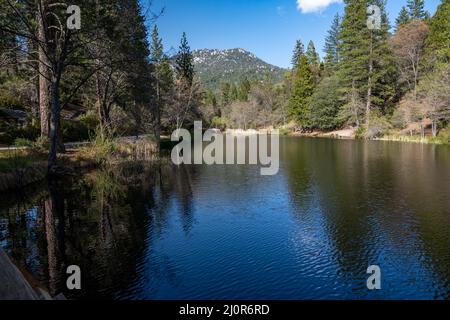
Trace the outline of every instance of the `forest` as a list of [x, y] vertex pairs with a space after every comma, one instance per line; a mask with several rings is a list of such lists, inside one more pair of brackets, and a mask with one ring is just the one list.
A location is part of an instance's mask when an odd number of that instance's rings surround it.
[[[48, 151], [48, 167], [50, 171], [57, 166], [58, 155], [65, 152], [64, 142], [93, 141], [126, 136], [154, 135], [159, 144], [160, 137], [178, 128], [192, 128], [194, 121], [203, 120], [205, 126], [222, 129], [233, 128], [247, 129], [280, 128], [283, 133], [306, 134], [352, 128], [358, 138], [369, 139], [395, 135], [441, 143], [450, 143], [450, 131], [448, 127], [450, 114], [450, 0], [442, 0], [434, 16], [424, 11], [424, 0], [409, 0], [392, 26], [389, 20], [385, 0], [345, 0], [345, 15], [335, 17], [328, 33], [322, 60], [312, 40], [305, 46], [300, 39], [296, 43], [290, 68], [280, 83], [269, 73], [262, 79], [243, 78], [237, 83], [222, 82], [217, 89], [206, 88], [197, 77], [187, 35], [182, 33], [177, 54], [169, 55], [163, 46], [157, 25], [165, 10], [154, 12], [150, 2], [143, 8], [138, 0], [78, 1], [80, 19], [78, 28], [68, 28], [74, 12], [70, 12], [70, 3], [51, 0], [0, 0], [0, 146], [25, 146]], [[367, 27], [367, 7], [377, 5], [381, 10], [381, 27], [373, 30]]]
[[[327, 132], [344, 128], [353, 128], [357, 138], [371, 139], [395, 134], [422, 141], [431, 136], [430, 141], [449, 143], [448, 124], [450, 113], [450, 1], [443, 0], [433, 17], [424, 10], [425, 4], [423, 0], [408, 0], [395, 22], [395, 26], [391, 27], [386, 10], [386, 1], [347, 0], [344, 16], [336, 15], [325, 39], [324, 58], [322, 60], [312, 40], [305, 46], [300, 39], [296, 42], [292, 60], [292, 69], [287, 72], [283, 83], [275, 83], [269, 74], [265, 80], [249, 82], [248, 78], [239, 83], [223, 83], [216, 95], [209, 93], [208, 104], [219, 110], [212, 122], [216, 126], [227, 126], [243, 128], [280, 127], [283, 132], [296, 132], [300, 133]], [[377, 30], [367, 28], [367, 9], [372, 3], [381, 9], [381, 28]]]

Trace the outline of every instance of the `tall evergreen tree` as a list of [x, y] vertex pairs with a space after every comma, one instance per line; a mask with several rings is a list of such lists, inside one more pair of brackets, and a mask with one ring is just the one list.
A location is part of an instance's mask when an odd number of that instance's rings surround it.
[[150, 60], [153, 65], [153, 74], [155, 81], [154, 80], [155, 85], [156, 101], [153, 112], [154, 121], [153, 125], [156, 139], [159, 141], [161, 133], [161, 115], [169, 97], [170, 92], [173, 85], [173, 73], [169, 61], [165, 55], [162, 40], [159, 35], [158, 27], [155, 25], [152, 32], [150, 47]]
[[325, 46], [324, 51], [326, 55], [325, 58], [325, 65], [327, 69], [332, 70], [336, 67], [340, 60], [339, 47], [339, 35], [341, 24], [341, 19], [339, 14], [336, 14], [332, 23], [331, 27], [325, 40]]
[[159, 36], [159, 31], [157, 25], [155, 25], [152, 31], [151, 41], [150, 46], [150, 58], [152, 63], [159, 63], [162, 61], [164, 54], [162, 40]]
[[245, 78], [240, 82], [239, 87], [239, 100], [244, 102], [247, 101], [248, 101], [248, 97], [251, 89], [251, 84], [247, 77], [243, 77]]
[[173, 85], [173, 74], [168, 57], [165, 55], [162, 40], [159, 35], [158, 27], [155, 25], [152, 32], [152, 37], [150, 45], [150, 60], [154, 67], [154, 71], [156, 82], [158, 88], [157, 92], [157, 96], [164, 100], [164, 95], [167, 95]]
[[194, 77], [194, 73], [193, 57], [187, 38], [185, 31], [182, 36], [181, 42], [176, 60], [176, 67], [178, 79], [186, 81], [187, 85], [192, 85]]
[[[342, 84], [341, 91], [345, 96], [353, 86], [360, 96], [366, 102], [366, 125], [369, 126], [370, 122], [370, 116], [373, 106], [378, 107], [385, 112], [387, 103], [394, 94], [395, 82], [395, 66], [387, 42], [389, 35], [389, 25], [385, 8], [385, 0], [378, 0], [374, 2], [366, 0], [345, 0], [346, 5], [344, 18], [340, 35], [340, 50], [342, 59], [339, 68], [339, 74]], [[377, 5], [381, 10], [382, 18], [380, 30], [368, 28], [367, 21], [367, 8], [373, 4]]]
[[425, 9], [425, 5], [424, 0], [408, 0], [407, 3], [408, 11], [410, 19], [427, 20], [425, 19], [429, 18], [429, 14]]
[[288, 106], [290, 114], [299, 125], [304, 129], [309, 129], [311, 126], [311, 117], [310, 100], [314, 90], [314, 77], [309, 64], [308, 60], [306, 56], [302, 56], [294, 77], [293, 91]]
[[126, 63], [127, 99], [125, 106], [125, 110], [130, 114], [135, 123], [135, 132], [137, 136], [143, 129], [143, 111], [148, 111], [154, 102], [154, 81], [152, 69], [149, 59], [150, 54], [147, 29], [145, 23], [145, 17], [143, 16], [139, 1], [122, 1], [121, 7], [121, 23], [120, 27], [124, 29], [125, 41], [122, 45], [126, 56]]
[[306, 55], [308, 62], [310, 65], [319, 66], [320, 64], [320, 58], [318, 53], [317, 52], [313, 41], [310, 41], [307, 48]]
[[332, 75], [323, 79], [314, 92], [311, 98], [311, 121], [312, 127], [323, 130], [328, 130], [336, 128], [341, 124], [340, 119], [338, 119], [338, 114], [340, 110], [340, 101], [336, 97], [340, 94], [338, 93], [339, 87], [339, 80], [336, 75]]
[[298, 67], [300, 60], [300, 59], [305, 53], [304, 45], [303, 44], [301, 40], [297, 40], [296, 43], [295, 47], [293, 52], [292, 63], [294, 69]]
[[409, 13], [405, 6], [403, 6], [396, 20], [396, 29], [397, 29], [406, 24], [411, 20]]
[[230, 97], [232, 102], [233, 100], [233, 102], [238, 100], [239, 96], [239, 92], [236, 84], [234, 83], [233, 82], [231, 86]]
[[228, 82], [221, 82], [220, 86], [220, 90], [221, 102], [222, 107], [224, 107], [230, 104], [231, 102], [231, 84]]
[[430, 49], [431, 53], [429, 54], [435, 55], [438, 60], [438, 64], [450, 64], [450, 0], [442, 0], [442, 2], [439, 6], [435, 14], [431, 19], [430, 24], [430, 34], [428, 40], [428, 45]]

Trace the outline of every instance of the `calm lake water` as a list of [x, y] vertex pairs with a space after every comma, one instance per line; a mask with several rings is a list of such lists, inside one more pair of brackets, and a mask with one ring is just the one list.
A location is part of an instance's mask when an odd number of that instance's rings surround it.
[[[21, 265], [54, 294], [62, 292], [69, 298], [86, 299], [98, 298], [117, 299], [450, 299], [450, 147], [386, 142], [363, 142], [320, 139], [282, 138], [280, 155], [281, 159], [279, 175], [263, 177], [257, 166], [196, 166], [174, 167], [167, 162], [157, 166], [133, 164], [113, 170], [113, 174], [99, 171], [89, 173], [82, 178], [35, 186], [21, 195], [0, 195], [0, 245]], [[66, 267], [74, 264], [82, 268], [82, 291], [72, 292], [65, 290]], [[382, 272], [382, 291], [369, 291], [366, 286], [368, 265], [380, 265]]]

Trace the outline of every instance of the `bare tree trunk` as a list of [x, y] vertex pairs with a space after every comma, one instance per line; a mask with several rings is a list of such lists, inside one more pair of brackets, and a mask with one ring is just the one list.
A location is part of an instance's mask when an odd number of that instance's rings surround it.
[[[48, 139], [49, 137], [49, 112], [50, 100], [49, 96], [50, 86], [50, 76], [49, 67], [50, 63], [48, 58], [43, 48], [46, 43], [45, 29], [43, 18], [43, 14], [46, 9], [44, 6], [46, 1], [41, 1], [41, 8], [38, 7], [37, 18], [38, 37], [40, 44], [38, 44], [38, 53], [39, 57], [38, 61], [39, 67], [39, 103], [40, 117], [41, 133], [41, 137]], [[38, 10], [44, 11], [42, 13]]]
[[418, 78], [418, 74], [417, 69], [414, 63], [413, 64], [414, 80], [414, 100], [417, 101], [417, 94]]
[[435, 119], [433, 119], [432, 122], [432, 134], [434, 138], [437, 137], [437, 123]]

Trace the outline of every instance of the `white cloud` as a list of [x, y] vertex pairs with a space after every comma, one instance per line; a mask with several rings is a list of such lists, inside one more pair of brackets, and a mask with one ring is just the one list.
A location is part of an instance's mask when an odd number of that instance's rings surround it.
[[340, 3], [343, 1], [341, 0], [297, 0], [297, 3], [298, 9], [305, 13], [317, 12], [322, 10], [334, 3]]

